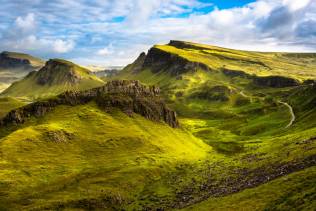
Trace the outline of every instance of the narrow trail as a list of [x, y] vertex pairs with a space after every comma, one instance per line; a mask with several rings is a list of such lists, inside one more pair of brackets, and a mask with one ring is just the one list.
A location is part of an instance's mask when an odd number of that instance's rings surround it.
[[[282, 101], [278, 101], [278, 103], [285, 105], [289, 110], [291, 115], [291, 119], [287, 126], [284, 128], [289, 128], [294, 122], [296, 118], [293, 110], [292, 106], [291, 106], [287, 103]], [[246, 94], [242, 91], [239, 91], [240, 95], [244, 96], [242, 97], [250, 98], [252, 102], [252, 97]]]
[[282, 101], [277, 101], [280, 103], [286, 106], [286, 108], [287, 106], [289, 110], [291, 115], [291, 119], [289, 123], [285, 128], [287, 128], [291, 126], [295, 120], [296, 118], [292, 107], [287, 103]]

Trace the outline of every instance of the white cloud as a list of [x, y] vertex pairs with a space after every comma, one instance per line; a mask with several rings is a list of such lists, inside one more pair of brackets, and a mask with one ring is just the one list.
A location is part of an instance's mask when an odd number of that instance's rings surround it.
[[22, 16], [17, 17], [15, 21], [16, 27], [26, 32], [28, 32], [35, 29], [36, 25], [35, 17], [34, 13], [30, 13], [25, 16], [26, 17], [20, 17]]
[[65, 41], [60, 39], [56, 39], [58, 40], [53, 41], [53, 48], [56, 53], [66, 53], [70, 51], [74, 48], [74, 42], [70, 40], [69, 41]]
[[[200, 42], [227, 47], [251, 50], [274, 51], [316, 51], [316, 33], [315, 29], [316, 17], [316, 0], [259, 0], [241, 7], [226, 9], [215, 9], [207, 13], [199, 12], [199, 8], [209, 7], [208, 10], [212, 9], [211, 4], [195, 0], [98, 0], [94, 1], [56, 0], [45, 2], [40, 0], [32, 1], [28, 0], [26, 4], [21, 5], [14, 1], [9, 1], [0, 8], [0, 16], [7, 21], [0, 22], [0, 49], [7, 50], [13, 49], [19, 51], [30, 51], [48, 56], [62, 54], [85, 64], [92, 62], [118, 65], [132, 62], [141, 51], [147, 51], [150, 46], [157, 43], [165, 43], [172, 39], [176, 39]], [[13, 16], [17, 14], [9, 11], [16, 11], [19, 17]], [[18, 10], [23, 6], [23, 11]]]
[[97, 51], [97, 55], [102, 56], [106, 56], [112, 53], [107, 47], [104, 48]]
[[305, 8], [311, 1], [312, 0], [283, 0], [283, 4], [288, 7], [291, 11], [294, 11]]

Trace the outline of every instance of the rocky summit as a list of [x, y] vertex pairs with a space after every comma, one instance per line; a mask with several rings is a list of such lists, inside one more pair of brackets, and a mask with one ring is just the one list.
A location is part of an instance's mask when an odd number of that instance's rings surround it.
[[[50, 85], [56, 83], [67, 83], [74, 84], [79, 83], [82, 78], [83, 78], [79, 71], [76, 70], [76, 66], [73, 63], [66, 61], [58, 59], [52, 59], [48, 61], [47, 60], [46, 64], [43, 68], [38, 71], [37, 76], [37, 83], [41, 85], [45, 85], [48, 84]], [[82, 69], [83, 72], [89, 74], [88, 70], [86, 70]]]
[[159, 96], [160, 91], [158, 87], [152, 86], [149, 87], [142, 85], [139, 81], [133, 80], [134, 81], [122, 80], [109, 81], [105, 86], [83, 91], [69, 91], [59, 95], [60, 96], [43, 101], [39, 101], [17, 109], [10, 112], [1, 120], [0, 125], [17, 124], [23, 123], [31, 116], [39, 117], [44, 115], [59, 105], [72, 105], [70, 106], [80, 105], [95, 101], [99, 107], [106, 111], [110, 110], [112, 108], [118, 108], [130, 116], [136, 113], [141, 115], [148, 119], [155, 121], [163, 121], [172, 127], [178, 127], [179, 125], [176, 117], [176, 113], [168, 108]]

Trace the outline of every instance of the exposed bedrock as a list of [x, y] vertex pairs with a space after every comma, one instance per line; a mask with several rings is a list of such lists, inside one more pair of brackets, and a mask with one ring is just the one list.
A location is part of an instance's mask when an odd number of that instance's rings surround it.
[[148, 87], [143, 85], [138, 81], [116, 80], [109, 82], [104, 86], [84, 91], [68, 91], [54, 98], [43, 101], [36, 102], [20, 108], [11, 111], [0, 121], [0, 125], [17, 124], [23, 123], [31, 116], [42, 116], [59, 105], [69, 105], [73, 106], [78, 105], [82, 105], [90, 102], [95, 101], [100, 108], [106, 111], [112, 108], [118, 108], [129, 115], [136, 113], [141, 115], [150, 120], [157, 121], [163, 121], [172, 127], [178, 127], [179, 125], [175, 112], [169, 109], [159, 96], [160, 90], [154, 86]]
[[143, 64], [143, 68], [149, 68], [155, 73], [162, 71], [168, 72], [169, 73], [174, 76], [175, 76], [192, 71], [196, 71], [199, 69], [206, 70], [210, 70], [210, 68], [205, 64], [197, 62], [193, 62], [186, 59], [175, 54], [164, 51], [154, 47], [150, 49], [145, 59]]

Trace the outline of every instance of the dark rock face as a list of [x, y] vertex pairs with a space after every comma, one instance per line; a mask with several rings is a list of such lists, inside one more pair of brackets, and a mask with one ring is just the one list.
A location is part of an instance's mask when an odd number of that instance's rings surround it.
[[255, 77], [253, 80], [254, 84], [260, 86], [272, 87], [277, 88], [288, 87], [295, 86], [299, 86], [300, 84], [300, 82], [294, 79], [280, 76], [269, 76], [265, 77]]
[[57, 78], [59, 78], [59, 82], [62, 83], [64, 82], [67, 83], [75, 84], [80, 82], [81, 78], [81, 76], [75, 73], [72, 66], [68, 64], [56, 61], [57, 60], [49, 60], [44, 67], [39, 70], [37, 74], [37, 83], [40, 85], [46, 85], [46, 84], [50, 85], [54, 83]]
[[246, 78], [250, 78], [252, 77], [248, 74], [242, 71], [238, 70], [233, 70], [225, 68], [221, 68], [221, 71], [226, 75], [230, 77], [239, 77]]
[[303, 85], [309, 85], [316, 86], [316, 80], [308, 79], [309, 80], [305, 80], [303, 83]]
[[163, 121], [172, 127], [178, 127], [179, 125], [176, 117], [176, 113], [168, 108], [159, 96], [160, 92], [159, 88], [154, 86], [148, 87], [143, 85], [138, 81], [116, 80], [118, 81], [110, 81], [104, 86], [80, 92], [72, 91], [66, 92], [55, 98], [44, 101], [36, 102], [10, 112], [0, 121], [0, 125], [17, 124], [22, 124], [29, 116], [42, 116], [59, 105], [72, 105], [72, 106], [85, 104], [91, 101], [95, 101], [100, 108], [106, 111], [112, 108], [118, 108], [129, 115], [136, 113], [141, 115], [150, 120], [157, 121]]
[[205, 50], [208, 49], [200, 46], [194, 45], [193, 45], [189, 43], [182, 41], [174, 40], [170, 40], [169, 44], [167, 45], [173, 46], [177, 48], [182, 49], [186, 48], [198, 50]]
[[151, 48], [148, 53], [146, 57], [142, 68], [149, 68], [155, 73], [162, 71], [164, 71], [169, 72], [171, 75], [176, 76], [191, 71], [197, 71], [197, 69], [208, 70], [210, 70], [208, 66], [202, 63], [197, 62], [193, 62], [186, 59], [175, 54], [170, 53], [159, 49], [157, 48]]
[[10, 68], [14, 69], [19, 68], [28, 69], [32, 69], [32, 67], [30, 61], [26, 59], [13, 58], [9, 56], [10, 55], [6, 52], [2, 52], [0, 55], [0, 68]]
[[142, 70], [144, 62], [145, 62], [146, 56], [145, 52], [142, 52], [138, 57], [133, 64], [133, 72], [136, 73]]
[[209, 86], [206, 84], [202, 86], [202, 87], [199, 91], [193, 92], [190, 96], [190, 98], [200, 99], [205, 100], [214, 101], [225, 102], [229, 100], [229, 95], [233, 92], [228, 87], [219, 85], [217, 86]]

